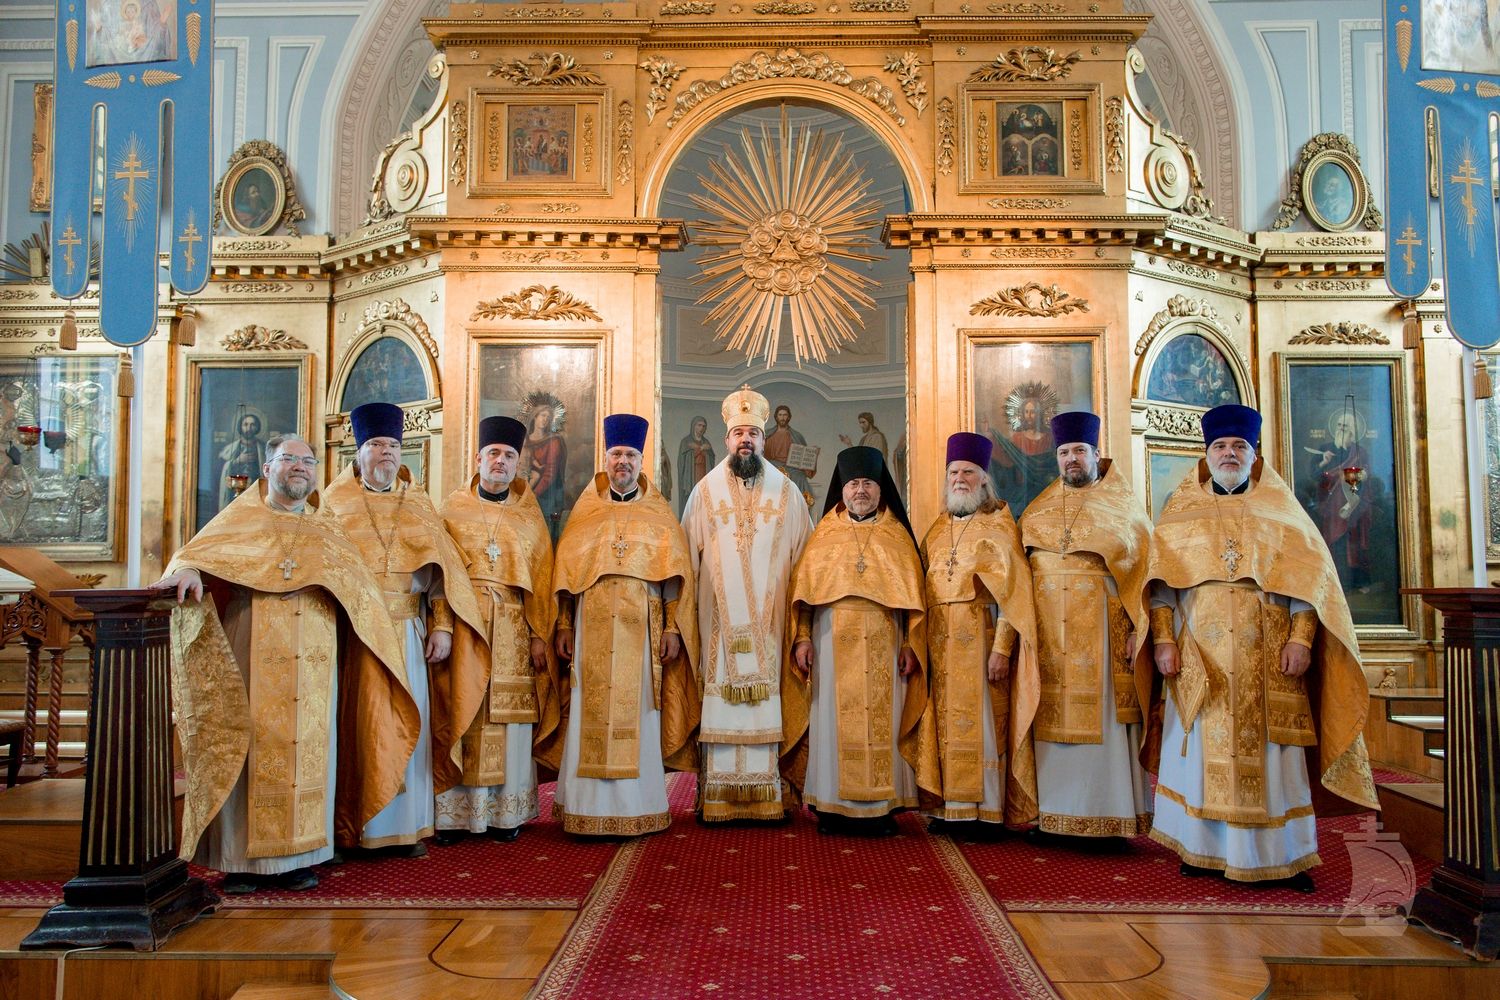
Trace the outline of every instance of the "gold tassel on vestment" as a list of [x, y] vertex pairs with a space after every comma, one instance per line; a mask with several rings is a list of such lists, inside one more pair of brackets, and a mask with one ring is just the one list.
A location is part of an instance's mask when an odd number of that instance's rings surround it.
[[704, 799], [722, 802], [763, 802], [779, 800], [783, 794], [778, 782], [710, 781], [705, 784]]
[[771, 694], [771, 685], [769, 681], [761, 681], [748, 683], [726, 684], [722, 686], [722, 696], [725, 701], [736, 704], [754, 703], [767, 699]]

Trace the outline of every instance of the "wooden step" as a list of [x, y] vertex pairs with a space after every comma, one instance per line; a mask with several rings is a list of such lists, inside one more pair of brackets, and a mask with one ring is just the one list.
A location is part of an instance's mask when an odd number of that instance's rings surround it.
[[1397, 689], [1383, 692], [1371, 691], [1372, 703], [1366, 720], [1365, 737], [1371, 761], [1414, 774], [1432, 781], [1441, 781], [1444, 775], [1443, 759], [1430, 751], [1442, 746], [1443, 733], [1435, 726], [1428, 726], [1435, 734], [1426, 732], [1419, 726], [1405, 725], [1391, 720], [1394, 708], [1402, 708], [1401, 714], [1409, 718], [1429, 719], [1441, 715], [1441, 699], [1432, 697], [1428, 689]]
[[[6, 872], [8, 878], [55, 881], [68, 879], [77, 873], [81, 835], [85, 781], [81, 778], [57, 778], [31, 782], [0, 793], [0, 872]], [[187, 782], [179, 779], [176, 783], [174, 806], [175, 836], [180, 837], [182, 798]]]
[[[104, 949], [100, 951], [0, 951], [0, 989], [15, 983], [20, 991], [0, 995], [73, 1000], [107, 997], [149, 997], [153, 1000], [269, 1000], [274, 997], [286, 1000], [323, 1000], [340, 995], [330, 986], [334, 953], [134, 952]], [[62, 993], [57, 991], [58, 968], [65, 960], [66, 968]], [[274, 992], [244, 992], [249, 984], [274, 988]]]
[[1409, 851], [1437, 861], [1443, 861], [1445, 828], [1444, 821], [1444, 785], [1436, 782], [1404, 783], [1377, 783], [1377, 795], [1382, 809], [1381, 820], [1386, 831], [1399, 834], [1401, 843]]
[[246, 983], [240, 986], [232, 995], [230, 1000], [328, 1000], [337, 995], [326, 985], [310, 984], [279, 981]]
[[1500, 996], [1500, 963], [1484, 963], [1467, 960], [1457, 950], [1453, 959], [1421, 958], [1391, 958], [1366, 955], [1298, 957], [1263, 956], [1269, 975], [1269, 984], [1255, 1000], [1303, 1000], [1337, 998], [1394, 998], [1415, 997], [1474, 998]]

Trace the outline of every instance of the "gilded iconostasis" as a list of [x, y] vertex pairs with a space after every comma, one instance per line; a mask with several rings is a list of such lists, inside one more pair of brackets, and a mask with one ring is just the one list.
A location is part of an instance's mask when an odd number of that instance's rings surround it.
[[[144, 578], [259, 474], [269, 437], [293, 431], [314, 442], [329, 480], [353, 458], [347, 412], [370, 399], [398, 402], [405, 412], [403, 462], [437, 495], [466, 482], [478, 419], [509, 413], [529, 428], [521, 465], [555, 537], [601, 459], [600, 418], [635, 411], [652, 420], [646, 471], [680, 506], [698, 479], [724, 456], [720, 401], [746, 382], [771, 400], [766, 449], [820, 512], [837, 451], [861, 443], [885, 454], [919, 527], [937, 513], [946, 435], [965, 428], [992, 438], [995, 489], [1017, 512], [1057, 474], [1046, 421], [1062, 409], [1095, 408], [1104, 418], [1104, 451], [1120, 463], [1153, 514], [1197, 461], [1202, 412], [1227, 401], [1260, 407], [1266, 419], [1262, 453], [1287, 479], [1329, 543], [1353, 611], [1371, 684], [1423, 684], [1433, 657], [1434, 624], [1401, 587], [1467, 582], [1469, 517], [1460, 352], [1442, 330], [1442, 286], [1403, 302], [1386, 289], [1376, 152], [1353, 142], [1359, 115], [1284, 146], [1263, 217], [1246, 222], [1240, 177], [1170, 52], [1189, 21], [1154, 25], [1142, 6], [1110, 0], [976, 6], [954, 0], [856, 0], [848, 5], [640, 2], [460, 5], [431, 12], [403, 93], [372, 162], [360, 216], [337, 226], [320, 212], [332, 153], [237, 132], [218, 183], [211, 283], [199, 295], [164, 294], [157, 335], [132, 354], [110, 349], [98, 334], [97, 298], [63, 303], [44, 284], [50, 267], [87, 267], [88, 254], [49, 261], [47, 239], [13, 241], [0, 268], [0, 543], [35, 546], [66, 565], [124, 583], [135, 554]], [[44, 88], [35, 105], [33, 210], [44, 211], [51, 136]], [[1500, 438], [1490, 430], [1487, 520], [1500, 520]], [[1500, 531], [1487, 527], [1488, 557], [1500, 560]]]

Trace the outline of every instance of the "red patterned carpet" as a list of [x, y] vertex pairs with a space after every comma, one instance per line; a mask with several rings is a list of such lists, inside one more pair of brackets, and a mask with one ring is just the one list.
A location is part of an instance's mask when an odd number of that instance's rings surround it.
[[[927, 836], [919, 816], [901, 818], [902, 836], [880, 839], [820, 835], [805, 813], [783, 828], [704, 827], [679, 812], [670, 830], [624, 845], [531, 995], [534, 1000], [688, 997], [741, 998], [792, 997], [809, 1000], [883, 996], [953, 1000], [1057, 996], [1008, 921], [946, 838]], [[691, 795], [692, 781], [682, 779], [672, 798], [678, 811], [680, 793]]]
[[[387, 859], [318, 866], [320, 885], [314, 890], [298, 892], [264, 890], [248, 895], [224, 897], [226, 907], [369, 908], [396, 907], [543, 908], [579, 908], [619, 847], [615, 844], [583, 841], [563, 834], [560, 823], [551, 820], [553, 786], [549, 782], [540, 791], [541, 820], [526, 825], [516, 841], [502, 844], [485, 837], [472, 837], [450, 848], [429, 844], [429, 856], [419, 859]], [[0, 906], [50, 906], [62, 901], [62, 883], [10, 880], [0, 880]], [[220, 873], [194, 866], [194, 872], [216, 889], [224, 879]]]
[[[1345, 834], [1357, 835], [1368, 814], [1318, 819], [1319, 855], [1324, 864], [1311, 870], [1318, 891], [1307, 895], [1283, 889], [1261, 890], [1246, 888], [1219, 878], [1187, 878], [1180, 876], [1178, 855], [1146, 837], [1131, 840], [1123, 854], [1095, 854], [1050, 844], [1041, 847], [1018, 835], [993, 843], [972, 843], [959, 839], [954, 842], [995, 899], [1009, 910], [1076, 912], [1143, 911], [1198, 913], [1339, 915], [1360, 904], [1363, 893], [1352, 892], [1354, 870]], [[1414, 853], [1408, 857], [1415, 873], [1411, 891], [1427, 883], [1436, 863]], [[1370, 876], [1361, 876], [1361, 884], [1370, 883]]]

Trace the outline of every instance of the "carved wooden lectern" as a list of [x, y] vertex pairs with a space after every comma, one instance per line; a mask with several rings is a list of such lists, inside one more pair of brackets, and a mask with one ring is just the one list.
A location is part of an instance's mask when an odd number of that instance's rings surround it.
[[84, 590], [61, 593], [94, 616], [95, 638], [90, 667], [92, 678], [89, 739], [79, 871], [64, 887], [64, 902], [50, 909], [20, 947], [30, 949], [124, 945], [140, 950], [155, 950], [177, 928], [212, 910], [220, 900], [201, 880], [189, 876], [187, 863], [178, 858], [173, 818], [173, 782], [169, 645], [169, 625], [173, 602], [150, 590]]
[[1494, 960], [1500, 950], [1500, 603], [1500, 601], [1500, 589], [1407, 589], [1443, 614], [1445, 651], [1444, 684], [1446, 730], [1445, 771], [1445, 860], [1414, 900], [1411, 918], [1460, 941], [1465, 949], [1479, 959]]

